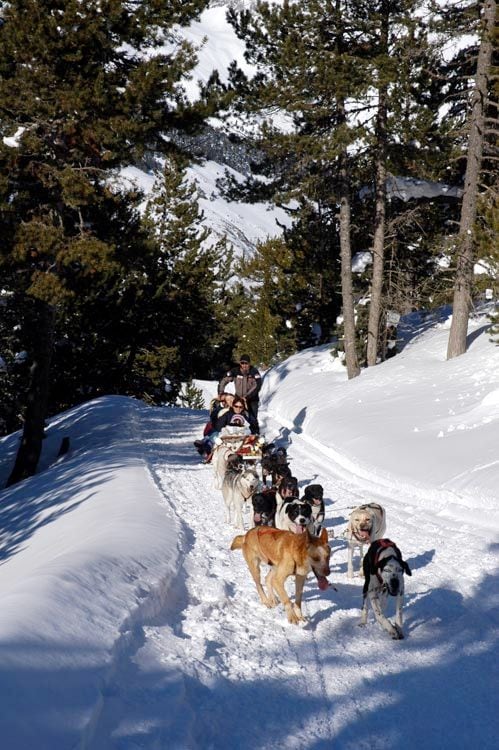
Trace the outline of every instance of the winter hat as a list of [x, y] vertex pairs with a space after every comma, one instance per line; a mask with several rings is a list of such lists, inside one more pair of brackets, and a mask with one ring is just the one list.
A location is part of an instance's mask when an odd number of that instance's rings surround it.
[[224, 393], [228, 394], [229, 395], [236, 395], [235, 387], [234, 383], [231, 381], [229, 382], [228, 382], [224, 389]]
[[239, 359], [240, 363], [250, 363], [251, 361], [249, 356], [247, 355], [242, 355]]

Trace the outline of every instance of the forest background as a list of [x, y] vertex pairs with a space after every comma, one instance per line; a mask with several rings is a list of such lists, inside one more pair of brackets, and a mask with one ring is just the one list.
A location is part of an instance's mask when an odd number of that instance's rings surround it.
[[[343, 358], [350, 378], [396, 352], [397, 322], [406, 313], [454, 303], [448, 357], [465, 351], [468, 315], [481, 296], [497, 298], [498, 237], [498, 39], [495, 2], [370, 1], [228, 2], [143, 0], [139, 3], [14, 0], [3, 5], [0, 32], [0, 261], [2, 277], [0, 303], [0, 422], [2, 433], [24, 429], [10, 484], [36, 471], [46, 417], [104, 393], [131, 395], [153, 404], [197, 403], [192, 378], [217, 379], [243, 348], [262, 369], [305, 347], [330, 341], [332, 354]], [[229, 153], [248, 165], [240, 179], [230, 169], [216, 187], [225, 200], [277, 206], [288, 216], [274, 236], [244, 248], [203, 222], [199, 186], [186, 178], [187, 166], [205, 161], [215, 141], [222, 164]], [[192, 24], [205, 21], [207, 37], [212, 10], [222, 11], [234, 38], [244, 43], [245, 55], [195, 85], [199, 49], [188, 39]], [[135, 166], [154, 176], [154, 187], [148, 194], [123, 179], [123, 169]]]

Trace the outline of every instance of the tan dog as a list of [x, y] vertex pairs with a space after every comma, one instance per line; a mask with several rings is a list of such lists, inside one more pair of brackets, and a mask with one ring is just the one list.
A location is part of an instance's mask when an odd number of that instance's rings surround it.
[[[328, 535], [326, 529], [322, 530], [320, 537], [314, 537], [307, 531], [302, 534], [261, 526], [249, 530], [245, 535], [235, 536], [230, 550], [242, 549], [247, 565], [254, 580], [261, 602], [269, 608], [277, 606], [276, 592], [285, 608], [288, 621], [293, 624], [306, 620], [301, 611], [302, 592], [307, 575], [312, 569], [316, 576], [321, 590], [327, 589], [329, 585], [326, 577], [330, 574], [329, 560], [331, 552], [328, 542]], [[295, 604], [290, 601], [285, 588], [285, 580], [294, 574], [295, 579]], [[267, 594], [263, 588], [260, 575], [261, 562], [272, 566], [265, 580]]]
[[[386, 528], [385, 513], [384, 509], [378, 503], [371, 503], [359, 506], [351, 512], [348, 525], [345, 533], [345, 537], [348, 542], [348, 555], [347, 574], [348, 578], [354, 578], [353, 559], [355, 548], [359, 548], [361, 564], [362, 566], [363, 550], [364, 545], [369, 546], [372, 542], [383, 537]], [[362, 575], [361, 567], [358, 572]]]

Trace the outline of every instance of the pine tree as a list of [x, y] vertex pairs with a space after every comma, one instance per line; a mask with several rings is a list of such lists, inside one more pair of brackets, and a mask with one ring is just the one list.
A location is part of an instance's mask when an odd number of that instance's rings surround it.
[[252, 361], [266, 368], [296, 350], [297, 340], [296, 311], [296, 291], [291, 273], [293, 258], [289, 247], [283, 238], [273, 238], [258, 244], [253, 257], [242, 260], [237, 270], [247, 286], [243, 305], [239, 314], [240, 326], [234, 348], [233, 357], [239, 352], [246, 352]]
[[[350, 198], [350, 175], [354, 170], [347, 149], [357, 138], [363, 128], [348, 118], [345, 103], [348, 98], [357, 99], [366, 89], [367, 84], [362, 63], [358, 58], [353, 65], [355, 41], [345, 4], [339, 1], [333, 3], [316, 0], [305, 4], [285, 2], [281, 7], [258, 2], [255, 10], [230, 15], [237, 32], [246, 41], [248, 59], [259, 66], [259, 73], [251, 85], [239, 74], [233, 78], [245, 95], [245, 100], [264, 113], [278, 109], [288, 114], [293, 123], [293, 131], [284, 133], [267, 122], [263, 130], [262, 147], [266, 149], [270, 159], [279, 166], [278, 183], [281, 198], [305, 197], [312, 202], [319, 199], [329, 215], [339, 206], [339, 246], [341, 250], [341, 272], [337, 266], [338, 282], [333, 284], [335, 289], [342, 283], [345, 320], [348, 340], [354, 330], [353, 302], [349, 297], [351, 289]], [[347, 367], [350, 378], [359, 373], [354, 346], [347, 345]]]
[[133, 8], [117, 0], [81, 4], [76, 0], [13, 0], [4, 8], [4, 23], [0, 35], [0, 96], [1, 118], [0, 161], [0, 229], [3, 237], [2, 261], [13, 273], [18, 293], [32, 301], [39, 336], [30, 355], [32, 383], [29, 391], [24, 434], [10, 483], [34, 473], [40, 451], [44, 418], [47, 410], [49, 375], [58, 318], [72, 296], [81, 293], [80, 279], [115, 277], [120, 270], [122, 258], [133, 244], [133, 237], [108, 243], [104, 209], [113, 206], [108, 223], [118, 214], [121, 203], [133, 203], [137, 196], [112, 187], [110, 179], [119, 167], [132, 162], [158, 141], [159, 133], [188, 119], [192, 123], [201, 116], [195, 111], [190, 117], [179, 80], [194, 65], [195, 55], [188, 44], [172, 45], [173, 51], [163, 52], [160, 46], [172, 40], [172, 25], [190, 21], [206, 6], [205, 0], [174, 0], [168, 3], [146, 0]]
[[[423, 4], [417, 0], [382, 0], [376, 3], [360, 0], [348, 3], [316, 0], [308, 3], [286, 2], [280, 6], [257, 2], [255, 9], [230, 15], [237, 32], [246, 41], [248, 59], [259, 67], [257, 76], [248, 82], [239, 70], [233, 77], [247, 104], [262, 118], [275, 118], [276, 111], [286, 112], [293, 125], [284, 132], [266, 122], [261, 143], [277, 173], [275, 182], [281, 203], [291, 198], [306, 199], [329, 208], [324, 214], [336, 213], [340, 255], [341, 279], [347, 367], [350, 378], [360, 373], [355, 352], [355, 317], [351, 261], [353, 251], [366, 249], [367, 239], [372, 238], [373, 267], [369, 340], [369, 363], [377, 360], [382, 312], [386, 307], [386, 270], [385, 251], [387, 223], [394, 218], [387, 213], [386, 181], [390, 171], [400, 171], [422, 178], [439, 178], [432, 170], [445, 169], [449, 148], [436, 115], [442, 96], [443, 81], [427, 76], [438, 56], [428, 41], [428, 31], [418, 11]], [[355, 192], [362, 188], [367, 198], [361, 208]], [[439, 146], [436, 157], [431, 156], [434, 144]], [[365, 188], [374, 183], [371, 195]]]
[[185, 172], [171, 160], [166, 160], [163, 174], [154, 189], [146, 211], [145, 222], [149, 230], [155, 237], [159, 250], [155, 297], [161, 301], [160, 318], [156, 322], [157, 329], [161, 331], [162, 340], [177, 350], [179, 359], [176, 376], [183, 380], [206, 372], [213, 360], [212, 344], [217, 330], [217, 269], [223, 261], [226, 249], [224, 240], [213, 243], [207, 230], [201, 227], [202, 217], [196, 199], [196, 186], [185, 180]]

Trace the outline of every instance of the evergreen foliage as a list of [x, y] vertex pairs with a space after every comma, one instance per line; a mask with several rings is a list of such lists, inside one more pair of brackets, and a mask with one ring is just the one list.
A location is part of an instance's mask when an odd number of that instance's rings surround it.
[[180, 395], [182, 405], [188, 408], [201, 410], [205, 408], [204, 400], [202, 390], [196, 387], [190, 379], [185, 385]]
[[274, 238], [258, 244], [254, 256], [241, 262], [238, 270], [248, 285], [246, 300], [241, 316], [242, 324], [234, 347], [233, 358], [237, 358], [237, 352], [245, 352], [251, 357], [251, 361], [264, 366], [269, 366], [297, 349], [296, 333], [291, 327], [286, 314], [292, 310], [291, 291], [288, 284], [289, 279], [288, 275], [291, 262], [291, 255], [283, 238]]
[[[339, 326], [346, 255], [374, 251], [382, 235], [376, 358], [386, 356], [387, 314], [450, 302], [458, 255], [459, 203], [450, 199], [402, 199], [384, 192], [384, 176], [399, 175], [461, 185], [467, 156], [467, 112], [478, 44], [467, 44], [450, 61], [441, 50], [463, 34], [480, 31], [485, 3], [470, 0], [449, 4], [419, 0], [327, 0], [260, 2], [240, 12], [232, 5], [228, 15], [258, 73], [250, 80], [233, 64], [228, 88], [214, 73], [195, 105], [188, 103], [180, 81], [195, 65], [195, 49], [179, 39], [177, 24], [186, 25], [208, 5], [208, 0], [145, 0], [138, 5], [116, 0], [98, 2], [14, 0], [4, 6], [0, 40], [0, 260], [3, 292], [0, 301], [0, 354], [6, 365], [0, 371], [0, 429], [10, 431], [19, 427], [50, 369], [50, 392], [43, 394], [51, 413], [104, 393], [130, 394], [154, 403], [174, 402], [193, 377], [217, 379], [243, 350], [260, 366], [275, 363], [295, 350], [343, 336]], [[185, 156], [164, 133], [192, 132], [220, 105], [262, 125], [252, 150], [258, 171], [271, 178], [228, 186], [232, 199], [271, 199], [288, 210], [293, 222], [279, 238], [265, 241], [236, 267], [232, 250], [202, 230], [197, 191], [185, 178]], [[496, 25], [485, 125], [483, 162], [473, 237], [475, 257], [490, 271], [474, 287], [497, 290], [499, 187], [497, 179], [498, 109], [498, 42]], [[353, 275], [358, 359], [365, 365], [369, 306], [373, 299], [373, 266]], [[144, 215], [141, 190], [120, 176], [122, 167], [138, 162], [152, 150], [163, 165]]]
[[[160, 135], [170, 127], [192, 127], [202, 118], [202, 107], [189, 109], [179, 79], [196, 64], [192, 46], [176, 42], [173, 26], [194, 19], [207, 4], [205, 0], [174, 0], [168, 3], [146, 0], [138, 5], [111, 0], [82, 4], [76, 0], [13, 0], [4, 8], [4, 24], [0, 32], [0, 225], [2, 240], [0, 263], [22, 307], [39, 312], [32, 325], [47, 346], [61, 340], [59, 364], [77, 349], [95, 364], [88, 382], [73, 392], [72, 402], [87, 396], [89, 390], [105, 392], [123, 380], [123, 370], [130, 372], [135, 352], [122, 363], [115, 355], [124, 351], [126, 338], [135, 321], [129, 307], [143, 291], [141, 252], [145, 252], [145, 265], [152, 257], [137, 210], [141, 196], [136, 189], [121, 189], [115, 181], [119, 168], [138, 159], [148, 147], [168, 148]], [[39, 411], [43, 412], [52, 352], [38, 348], [30, 352], [32, 381], [26, 399], [38, 391]], [[60, 379], [68, 384], [63, 397], [70, 401], [70, 386], [61, 367]], [[78, 366], [72, 356], [73, 372], [76, 381]], [[119, 309], [124, 315], [115, 332]], [[24, 331], [19, 338], [28, 341], [30, 332]]]
[[217, 270], [222, 264], [226, 250], [225, 242], [210, 244], [208, 231], [200, 227], [202, 218], [196, 199], [196, 189], [194, 184], [185, 183], [185, 173], [171, 160], [166, 160], [162, 177], [153, 190], [145, 215], [145, 225], [157, 243], [159, 252], [154, 282], [155, 290], [151, 303], [158, 299], [162, 301], [160, 314], [151, 327], [163, 341], [176, 348], [178, 355], [178, 365], [174, 374], [177, 379], [186, 380], [205, 371], [212, 365], [213, 354], [212, 349], [213, 339], [217, 331]]
[[[304, 270], [323, 277], [329, 298], [336, 301], [329, 307], [327, 323], [305, 296], [302, 309], [311, 311], [309, 327], [319, 323], [325, 339], [334, 331], [340, 285], [336, 218], [343, 188], [341, 170], [347, 173], [352, 197], [351, 252], [371, 250], [375, 229], [375, 195], [376, 167], [381, 150], [385, 172], [453, 183], [461, 175], [448, 169], [453, 142], [449, 139], [449, 123], [438, 119], [438, 111], [446, 92], [438, 48], [429, 43], [429, 31], [420, 1], [346, 3], [317, 0], [306, 3], [288, 2], [281, 5], [259, 2], [254, 9], [229, 14], [235, 30], [246, 42], [248, 60], [259, 66], [257, 76], [249, 82], [240, 71], [233, 70], [232, 80], [246, 108], [251, 109], [264, 121], [259, 142], [274, 177], [274, 197], [282, 204], [295, 197], [302, 205], [293, 227], [285, 237], [295, 248], [293, 273], [298, 287]], [[394, 200], [386, 206], [386, 245], [390, 250], [383, 265], [383, 276], [398, 276], [399, 293], [395, 296], [383, 281], [381, 306], [383, 311], [404, 299], [403, 285], [415, 304], [426, 304], [437, 267], [432, 257], [434, 243], [428, 241], [438, 223], [455, 220], [455, 206], [434, 201], [421, 207]], [[382, 134], [376, 124], [380, 119], [373, 90], [384, 91], [386, 115]], [[287, 114], [293, 127], [274, 126], [276, 110]], [[327, 251], [311, 252], [317, 237], [330, 239]], [[395, 227], [403, 229], [401, 240], [393, 244], [391, 237]], [[366, 286], [357, 290], [357, 299], [367, 293]], [[439, 281], [445, 289], [446, 276]]]

